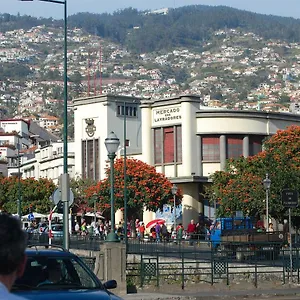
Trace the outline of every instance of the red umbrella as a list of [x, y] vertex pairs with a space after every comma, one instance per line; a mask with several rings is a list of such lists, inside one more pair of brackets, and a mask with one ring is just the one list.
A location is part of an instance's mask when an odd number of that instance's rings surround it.
[[157, 223], [160, 224], [160, 225], [165, 223], [165, 220], [163, 219], [155, 219], [147, 223], [146, 228], [150, 228], [156, 225]]

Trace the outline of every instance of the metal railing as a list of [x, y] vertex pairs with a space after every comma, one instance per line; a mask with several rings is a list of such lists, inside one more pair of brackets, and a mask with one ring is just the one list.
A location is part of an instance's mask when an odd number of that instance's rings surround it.
[[274, 257], [271, 252], [265, 252], [253, 250], [242, 250], [245, 258], [242, 262], [236, 259], [235, 255], [230, 251], [223, 251], [205, 250], [201, 251], [201, 254], [191, 258], [191, 252], [180, 252], [177, 257], [171, 257], [163, 256], [160, 252], [149, 254], [143, 254], [135, 255], [135, 259], [127, 262], [127, 280], [136, 285], [142, 287], [148, 285], [154, 285], [158, 287], [167, 284], [179, 284], [183, 290], [187, 282], [191, 284], [206, 283], [213, 285], [224, 281], [228, 285], [237, 282], [245, 281], [252, 283], [254, 287], [258, 287], [260, 283], [268, 281], [276, 282], [283, 284], [290, 282], [300, 284], [300, 262], [299, 249], [294, 249], [291, 262], [289, 249], [282, 247], [278, 256]]
[[[102, 237], [98, 236], [86, 235], [85, 236], [79, 235], [70, 235], [70, 249], [92, 250], [95, 251], [100, 250], [100, 245], [105, 241]], [[49, 238], [48, 234], [32, 233], [28, 234], [28, 244], [49, 244]], [[63, 246], [63, 237], [62, 235], [60, 236], [54, 236], [51, 240], [51, 244], [59, 245]]]

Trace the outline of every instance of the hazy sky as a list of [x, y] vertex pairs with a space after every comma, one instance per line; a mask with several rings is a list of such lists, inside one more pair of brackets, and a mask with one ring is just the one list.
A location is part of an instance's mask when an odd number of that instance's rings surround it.
[[[152, 9], [167, 7], [178, 7], [188, 5], [200, 4], [209, 5], [223, 5], [232, 7], [256, 12], [261, 13], [300, 18], [300, 0], [107, 0], [67, 0], [68, 13], [69, 15], [81, 12], [101, 13], [106, 12], [110, 13], [120, 9], [131, 7], [141, 10]], [[31, 15], [37, 17], [46, 17], [63, 18], [63, 10], [61, 5], [52, 3], [39, 2], [39, 0], [35, 0], [31, 2], [21, 2], [18, 0], [0, 0], [0, 12], [3, 13], [18, 14], [16, 13]]]

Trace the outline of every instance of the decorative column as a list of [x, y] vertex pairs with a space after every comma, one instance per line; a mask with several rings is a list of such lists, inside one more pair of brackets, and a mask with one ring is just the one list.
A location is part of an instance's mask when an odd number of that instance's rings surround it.
[[244, 136], [243, 141], [243, 155], [245, 158], [249, 156], [249, 136], [247, 135], [248, 136]]
[[185, 184], [180, 187], [183, 189], [182, 214], [183, 217], [182, 220], [184, 228], [187, 228], [188, 225], [192, 219], [197, 223], [199, 217], [199, 213], [203, 213], [203, 207], [199, 201], [199, 193], [198, 186], [197, 184], [189, 183], [190, 184]]
[[145, 162], [151, 165], [153, 164], [153, 153], [152, 149], [154, 148], [151, 129], [152, 127], [152, 112], [151, 107], [142, 104], [141, 109], [142, 130], [142, 148], [143, 158], [144, 162]]
[[[152, 110], [150, 106], [146, 104], [145, 104], [141, 106], [142, 133], [142, 148], [143, 158], [144, 162], [149, 163], [147, 164], [153, 165], [154, 158], [153, 155], [153, 150], [154, 148], [152, 134]], [[149, 221], [155, 219], [155, 213], [144, 209], [143, 214], [143, 221], [146, 225]]]
[[225, 170], [226, 162], [226, 137], [225, 135], [221, 135], [220, 138], [220, 169], [221, 171]]
[[182, 102], [181, 105], [182, 130], [182, 166], [183, 174], [179, 174], [182, 176], [191, 176], [192, 173], [195, 174], [197, 170], [193, 157], [196, 157], [195, 149], [197, 148], [196, 142], [197, 140], [195, 134], [196, 126], [195, 107], [189, 102]]

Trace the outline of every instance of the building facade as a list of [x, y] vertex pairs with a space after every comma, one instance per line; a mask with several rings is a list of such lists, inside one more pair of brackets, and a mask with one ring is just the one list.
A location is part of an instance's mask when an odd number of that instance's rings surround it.
[[[105, 178], [105, 169], [107, 165], [107, 151], [105, 145], [105, 139], [112, 130], [116, 134], [120, 141], [120, 146], [117, 155], [123, 152], [125, 138], [127, 146], [126, 148], [128, 155], [133, 155], [140, 156], [142, 151], [141, 142], [141, 122], [140, 99], [131, 97], [107, 95], [104, 96], [100, 95], [99, 96], [76, 99], [74, 100], [75, 146], [76, 152], [75, 175], [84, 178], [90, 178], [96, 180], [100, 180]], [[124, 135], [124, 119], [126, 122], [126, 135]]]
[[[262, 150], [264, 139], [274, 134], [279, 130], [291, 125], [300, 125], [300, 116], [288, 113], [276, 113], [256, 111], [209, 110], [202, 107], [199, 96], [187, 95], [164, 99], [141, 100], [134, 98], [107, 95], [74, 100], [75, 112], [75, 146], [76, 152], [75, 173], [80, 176], [101, 179], [105, 178], [105, 171], [107, 156], [104, 141], [110, 131], [114, 131], [120, 139], [122, 147], [124, 143], [123, 127], [124, 123], [124, 101], [128, 107], [132, 105], [135, 110], [126, 110], [127, 137], [129, 141], [128, 154], [156, 167], [157, 171], [165, 174], [172, 182], [177, 184], [183, 192], [182, 215], [184, 227], [188, 224], [191, 219], [198, 220], [200, 214], [207, 214], [208, 210], [212, 211], [202, 195], [204, 185], [209, 182], [209, 176], [218, 170], [224, 170], [227, 158], [236, 158], [242, 155], [246, 157], [256, 154]], [[155, 213], [145, 211], [143, 217], [144, 223], [154, 219]], [[130, 111], [135, 112], [130, 117]]]

